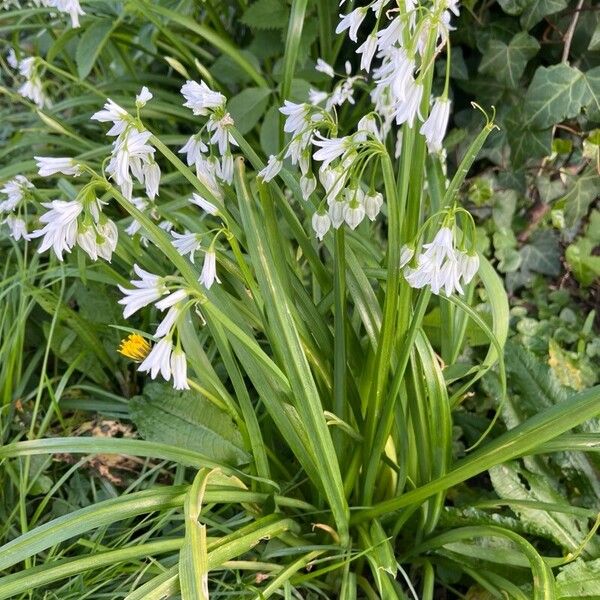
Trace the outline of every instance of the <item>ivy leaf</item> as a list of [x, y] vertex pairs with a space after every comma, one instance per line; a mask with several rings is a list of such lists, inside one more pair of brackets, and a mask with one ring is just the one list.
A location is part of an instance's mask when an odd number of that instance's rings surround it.
[[567, 227], [572, 227], [582, 218], [586, 215], [591, 203], [600, 193], [600, 179], [593, 166], [589, 166], [579, 176], [575, 178], [575, 182], [569, 191], [556, 203], [555, 208], [564, 210], [565, 220]]
[[243, 451], [241, 435], [231, 419], [202, 396], [195, 391], [175, 391], [170, 384], [150, 383], [144, 387], [143, 395], [132, 398], [129, 405], [132, 418], [144, 439], [156, 442], [192, 449], [216, 461], [239, 465], [248, 462], [248, 455]]
[[524, 3], [524, 8], [520, 20], [522, 27], [526, 30], [530, 29], [546, 16], [557, 12], [567, 7], [567, 0], [529, 0]]
[[490, 39], [487, 50], [483, 57], [479, 67], [479, 72], [489, 74], [510, 87], [516, 87], [528, 61], [538, 52], [540, 46], [536, 39], [524, 32], [520, 32], [507, 44], [495, 38]]
[[535, 73], [526, 95], [523, 109], [525, 116], [525, 125], [535, 129], [544, 129], [578, 115], [588, 95], [588, 89], [584, 74], [578, 69], [563, 63], [547, 67], [539, 67]]
[[267, 88], [252, 87], [244, 90], [232, 98], [228, 103], [228, 109], [241, 135], [251, 131], [265, 111], [271, 91]]
[[600, 277], [600, 256], [592, 255], [595, 245], [589, 238], [582, 238], [567, 247], [565, 257], [569, 266], [578, 282], [584, 287], [588, 287]]
[[586, 109], [587, 115], [589, 118], [597, 122], [600, 122], [600, 66], [586, 72], [584, 81], [586, 88], [583, 102]]
[[109, 38], [113, 28], [114, 24], [112, 20], [105, 19], [93, 22], [91, 26], [87, 28], [79, 40], [75, 57], [79, 77], [83, 79], [90, 73], [99, 55]]
[[248, 26], [254, 29], [277, 29], [286, 27], [288, 23], [290, 14], [289, 10], [281, 0], [259, 0], [249, 6], [240, 20]]
[[551, 153], [552, 131], [551, 127], [539, 129], [531, 127], [523, 123], [521, 110], [515, 109], [506, 119], [505, 124], [508, 131], [507, 137], [511, 150], [511, 161], [513, 168], [520, 167], [529, 160], [547, 156]]
[[531, 238], [531, 242], [520, 249], [520, 253], [522, 258], [521, 267], [522, 269], [535, 272], [554, 277], [560, 274], [561, 266], [560, 260], [561, 254], [560, 247], [556, 235], [550, 230], [536, 232]]

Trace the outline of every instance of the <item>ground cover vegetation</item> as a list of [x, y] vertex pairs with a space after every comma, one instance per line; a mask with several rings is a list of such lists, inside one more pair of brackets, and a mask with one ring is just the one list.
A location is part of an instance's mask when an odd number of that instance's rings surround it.
[[600, 11], [591, 0], [558, 0], [321, 2], [316, 0], [81, 0], [0, 1], [0, 543], [0, 598], [57, 599], [269, 598], [302, 599], [591, 599], [600, 597], [600, 462], [600, 341], [598, 314], [600, 263]]

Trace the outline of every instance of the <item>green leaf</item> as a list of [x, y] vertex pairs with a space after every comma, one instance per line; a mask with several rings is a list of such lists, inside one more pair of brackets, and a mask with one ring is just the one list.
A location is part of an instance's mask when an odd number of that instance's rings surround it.
[[551, 127], [538, 129], [531, 126], [526, 123], [520, 106], [508, 115], [505, 121], [507, 132], [507, 137], [511, 151], [511, 160], [513, 168], [517, 168], [530, 160], [547, 156], [551, 153], [552, 131]]
[[567, 247], [565, 257], [569, 266], [578, 282], [585, 287], [589, 287], [595, 281], [600, 277], [600, 256], [592, 255], [595, 245], [590, 239], [582, 238]]
[[145, 386], [143, 395], [134, 397], [129, 404], [132, 418], [143, 437], [147, 440], [191, 449], [215, 460], [237, 465], [247, 462], [248, 457], [242, 449], [241, 435], [229, 417], [195, 391], [176, 391], [169, 384], [151, 383]]
[[250, 27], [256, 29], [275, 29], [284, 28], [288, 23], [290, 11], [281, 0], [259, 0], [248, 7], [240, 21]]
[[572, 187], [556, 204], [556, 208], [564, 210], [565, 219], [567, 227], [572, 227], [582, 218], [586, 215], [590, 205], [600, 192], [600, 179], [593, 166], [590, 166], [577, 177]]
[[279, 152], [280, 147], [279, 142], [279, 125], [281, 116], [277, 107], [272, 105], [266, 112], [260, 131], [260, 141], [261, 147], [266, 156], [275, 155]]
[[531, 271], [551, 276], [558, 276], [561, 270], [561, 252], [557, 237], [552, 231], [545, 230], [534, 233], [531, 238], [531, 242], [521, 248], [520, 253], [522, 258], [521, 269]]
[[543, 129], [578, 115], [589, 93], [584, 74], [578, 69], [563, 63], [547, 67], [539, 67], [536, 71], [526, 94], [523, 109], [527, 126], [537, 129]]
[[536, 39], [524, 32], [520, 32], [514, 36], [508, 45], [496, 38], [491, 38], [486, 52], [483, 57], [479, 67], [479, 72], [490, 74], [498, 80], [511, 87], [517, 86], [527, 63], [538, 51], [540, 47]]
[[585, 73], [585, 81], [586, 89], [585, 93], [584, 104], [588, 118], [600, 123], [600, 67], [595, 68], [590, 70]]
[[587, 562], [579, 559], [561, 568], [560, 573], [556, 576], [557, 598], [561, 600], [569, 598], [579, 600], [597, 600], [600, 596], [600, 559]]
[[243, 134], [249, 132], [256, 124], [264, 112], [268, 104], [268, 99], [271, 92], [268, 88], [251, 87], [244, 90], [232, 98], [228, 103], [228, 108], [231, 115], [235, 122], [237, 129]]
[[94, 21], [91, 26], [87, 28], [79, 40], [75, 56], [79, 78], [84, 79], [90, 72], [101, 51], [109, 38], [114, 25], [113, 20], [102, 20]]
[[548, 15], [555, 13], [567, 7], [567, 0], [528, 0], [523, 3], [524, 7], [521, 15], [520, 22], [522, 26], [525, 30], [529, 30], [541, 20]]

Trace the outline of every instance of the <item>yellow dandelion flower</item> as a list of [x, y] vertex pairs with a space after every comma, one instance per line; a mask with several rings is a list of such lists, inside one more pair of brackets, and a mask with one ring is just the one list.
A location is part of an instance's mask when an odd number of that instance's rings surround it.
[[119, 353], [137, 362], [140, 362], [144, 360], [150, 351], [151, 345], [141, 335], [133, 333], [128, 336], [128, 337], [122, 340], [118, 349]]

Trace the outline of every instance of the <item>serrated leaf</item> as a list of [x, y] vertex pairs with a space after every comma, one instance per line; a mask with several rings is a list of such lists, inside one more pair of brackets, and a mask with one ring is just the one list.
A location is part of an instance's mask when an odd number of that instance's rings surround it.
[[536, 39], [524, 32], [520, 32], [513, 37], [508, 45], [495, 38], [491, 38], [486, 51], [479, 66], [479, 71], [491, 75], [498, 80], [511, 87], [516, 87], [528, 61], [537, 53], [540, 47]]
[[561, 267], [560, 259], [561, 253], [557, 237], [552, 231], [546, 230], [537, 232], [531, 237], [531, 241], [520, 249], [520, 253], [522, 258], [521, 268], [525, 270], [531, 271], [551, 276], [556, 276], [560, 273]]
[[105, 44], [109, 38], [114, 25], [113, 21], [105, 19], [93, 22], [91, 26], [87, 28], [81, 37], [78, 44], [75, 58], [79, 76], [82, 80], [89, 74]]
[[529, 30], [541, 20], [548, 15], [555, 13], [567, 7], [567, 0], [530, 0], [525, 2], [524, 3], [523, 10], [521, 14], [520, 23], [525, 30]]
[[526, 94], [523, 109], [525, 117], [525, 124], [529, 127], [537, 129], [544, 129], [578, 115], [587, 97], [588, 89], [584, 75], [580, 70], [563, 63], [547, 67], [539, 67], [536, 71]]
[[216, 461], [237, 465], [247, 462], [249, 456], [243, 451], [241, 435], [229, 416], [217, 408], [198, 393], [190, 390], [176, 392], [170, 384], [150, 383], [144, 387], [143, 395], [132, 398], [129, 405], [132, 418], [144, 439], [180, 447], [185, 447], [199, 452]]
[[256, 124], [265, 111], [268, 104], [269, 96], [271, 92], [268, 88], [251, 87], [244, 90], [232, 98], [228, 103], [228, 109], [240, 133], [244, 134], [250, 131]]
[[281, 0], [259, 0], [249, 6], [240, 20], [248, 26], [255, 29], [272, 29], [283, 28], [287, 26], [290, 14], [289, 10]]
[[597, 600], [600, 596], [600, 559], [586, 562], [578, 558], [577, 560], [562, 567], [556, 578], [556, 591], [558, 600], [570, 599], [579, 600]]

